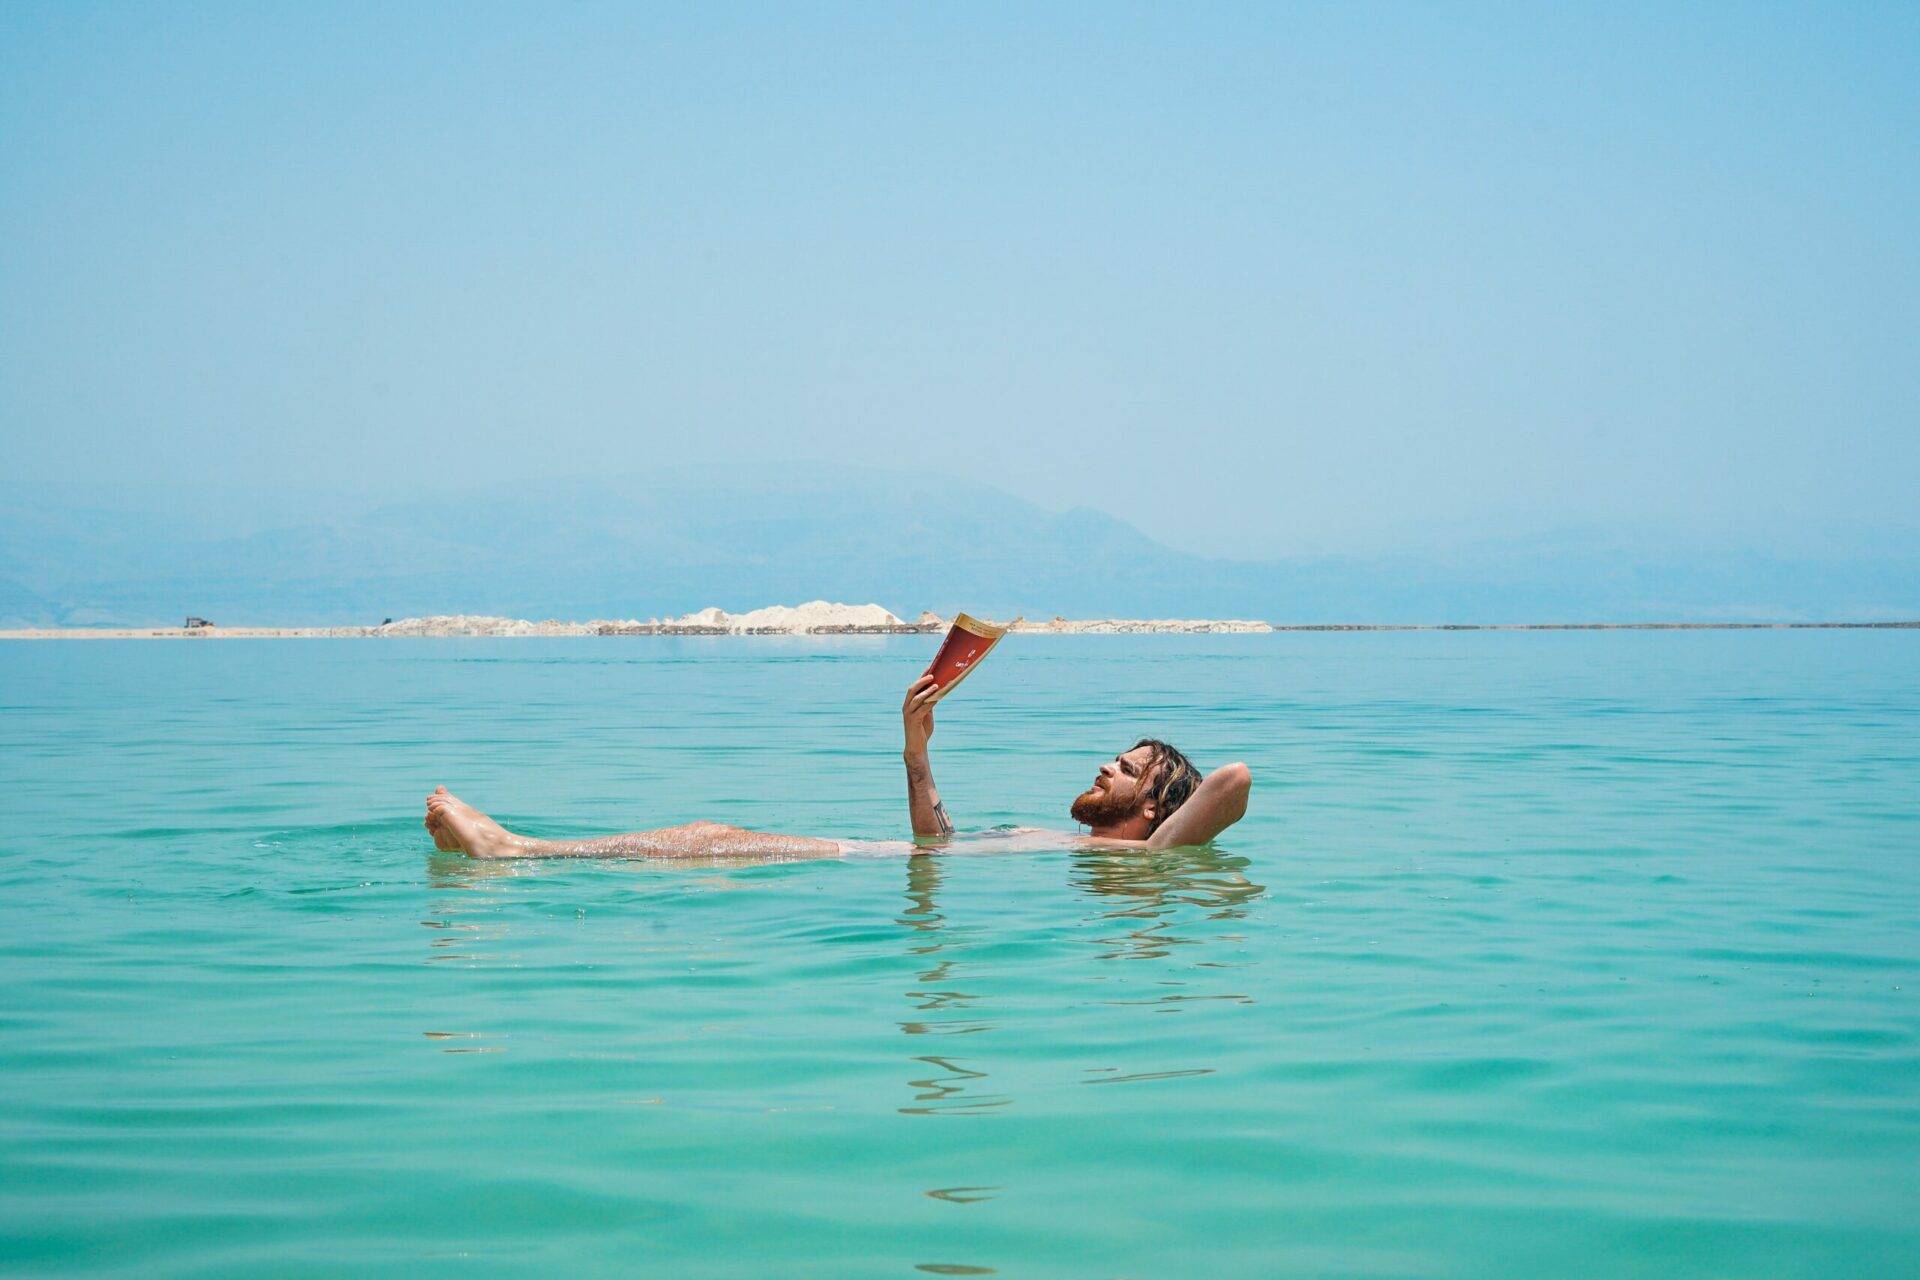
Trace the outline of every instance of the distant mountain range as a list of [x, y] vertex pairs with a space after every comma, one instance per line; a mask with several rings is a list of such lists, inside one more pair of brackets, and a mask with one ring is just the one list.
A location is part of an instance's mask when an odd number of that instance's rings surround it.
[[1179, 510], [1140, 512], [1137, 525], [1086, 508], [1054, 513], [990, 487], [877, 472], [682, 470], [650, 476], [466, 490], [434, 488], [429, 468], [418, 492], [13, 486], [0, 509], [0, 627], [176, 624], [189, 613], [230, 625], [336, 625], [435, 613], [490, 613], [532, 618], [644, 618], [715, 605], [735, 611], [812, 599], [881, 603], [901, 615], [961, 609], [1002, 617], [1232, 617], [1284, 622], [1442, 622], [1882, 619], [1920, 616], [1920, 551], [1910, 541], [1861, 554], [1796, 557], [1763, 551], [1664, 553], [1577, 535], [1438, 553], [1251, 561], [1189, 555], [1156, 541], [1150, 530], [1180, 520]]

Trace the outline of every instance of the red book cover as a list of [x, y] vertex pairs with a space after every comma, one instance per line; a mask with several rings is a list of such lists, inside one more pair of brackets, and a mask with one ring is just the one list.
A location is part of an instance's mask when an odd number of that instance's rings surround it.
[[1006, 632], [1006, 628], [981, 622], [963, 613], [956, 616], [941, 646], [926, 671], [935, 678], [939, 692], [932, 701], [938, 702], [975, 668]]

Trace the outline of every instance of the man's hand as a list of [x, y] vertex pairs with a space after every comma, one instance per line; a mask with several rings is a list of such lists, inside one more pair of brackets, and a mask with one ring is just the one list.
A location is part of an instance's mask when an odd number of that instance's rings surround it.
[[905, 745], [904, 752], [909, 757], [925, 757], [934, 728], [934, 700], [939, 690], [932, 674], [919, 676], [908, 688], [902, 709]]

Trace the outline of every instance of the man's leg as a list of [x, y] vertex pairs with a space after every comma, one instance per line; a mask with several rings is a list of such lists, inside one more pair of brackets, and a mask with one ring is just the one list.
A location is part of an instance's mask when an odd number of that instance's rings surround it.
[[682, 826], [575, 841], [539, 840], [517, 835], [440, 787], [428, 798], [425, 824], [441, 850], [461, 850], [476, 858], [499, 859], [568, 857], [682, 859], [696, 858], [783, 861], [840, 856], [841, 848], [836, 841], [749, 831], [716, 823], [699, 822]]

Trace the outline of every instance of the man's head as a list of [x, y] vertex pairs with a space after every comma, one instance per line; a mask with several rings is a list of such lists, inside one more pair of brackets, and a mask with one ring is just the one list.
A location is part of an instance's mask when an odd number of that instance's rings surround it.
[[1108, 830], [1131, 823], [1145, 824], [1138, 838], [1144, 838], [1173, 814], [1193, 793], [1202, 780], [1198, 771], [1183, 754], [1162, 740], [1144, 739], [1102, 766], [1094, 784], [1073, 801], [1070, 812], [1074, 820], [1097, 830]]

